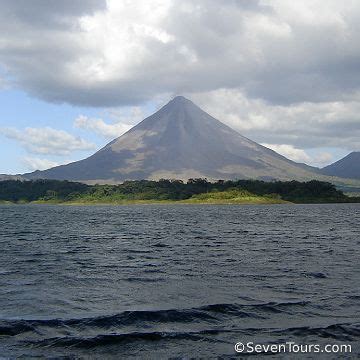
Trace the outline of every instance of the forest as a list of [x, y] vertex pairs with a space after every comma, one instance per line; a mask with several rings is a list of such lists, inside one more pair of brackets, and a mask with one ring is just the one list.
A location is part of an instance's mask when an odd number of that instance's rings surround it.
[[238, 199], [242, 196], [269, 199], [278, 199], [284, 201], [296, 203], [312, 203], [359, 202], [360, 198], [348, 197], [331, 183], [314, 180], [306, 182], [292, 181], [278, 181], [268, 182], [257, 180], [220, 180], [213, 182], [201, 179], [190, 179], [186, 182], [179, 180], [172, 180], [162, 179], [158, 181], [147, 180], [129, 181], [115, 185], [89, 185], [76, 182], [52, 180], [37, 180], [31, 181], [9, 180], [0, 182], [0, 202], [23, 203], [35, 202], [64, 203], [68, 202], [79, 203], [111, 203], [131, 201], [184, 201], [194, 199], [198, 201], [210, 199], [230, 199], [235, 195]]

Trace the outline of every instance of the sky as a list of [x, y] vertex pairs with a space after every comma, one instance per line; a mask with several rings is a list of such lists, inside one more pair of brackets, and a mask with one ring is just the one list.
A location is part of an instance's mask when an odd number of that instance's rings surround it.
[[87, 157], [158, 109], [176, 95], [186, 96], [210, 114], [246, 136], [296, 161], [321, 167], [338, 160], [352, 151], [360, 151], [360, 1], [308, 0], [299, 1], [277, 0], [127, 0], [0, 0], [0, 173], [13, 174], [48, 168]]

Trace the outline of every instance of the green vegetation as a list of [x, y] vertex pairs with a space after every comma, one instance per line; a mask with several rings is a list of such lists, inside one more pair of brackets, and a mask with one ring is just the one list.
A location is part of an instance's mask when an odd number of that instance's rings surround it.
[[271, 204], [286, 203], [286, 201], [282, 200], [279, 195], [274, 194], [272, 195], [265, 195], [263, 196], [255, 195], [245, 190], [240, 189], [236, 188], [232, 188], [225, 191], [218, 191], [214, 190], [210, 192], [198, 194], [193, 196], [187, 200], [183, 200], [182, 202], [187, 203], [192, 203], [221, 204]]
[[13, 203], [10, 201], [0, 200], [0, 205], [11, 204]]
[[0, 203], [39, 203], [92, 204], [137, 204], [177, 202], [182, 203], [191, 203], [258, 204], [262, 203], [267, 204], [290, 202], [303, 203], [360, 202], [360, 197], [348, 197], [330, 183], [314, 180], [307, 182], [290, 181], [284, 182], [279, 181], [267, 182], [256, 180], [245, 180], [209, 182], [205, 179], [191, 179], [185, 183], [179, 180], [169, 180], [151, 181], [147, 180], [127, 181], [118, 185], [88, 185], [80, 183], [66, 181], [48, 180], [23, 181], [17, 180], [0, 181]]
[[55, 200], [65, 201], [78, 196], [86, 191], [89, 187], [88, 185], [80, 183], [64, 181], [50, 180], [23, 181], [17, 180], [6, 180], [4, 181], [0, 181], [0, 200], [18, 203], [26, 203], [41, 200]]
[[345, 192], [345, 195], [349, 197], [360, 198], [360, 192]]

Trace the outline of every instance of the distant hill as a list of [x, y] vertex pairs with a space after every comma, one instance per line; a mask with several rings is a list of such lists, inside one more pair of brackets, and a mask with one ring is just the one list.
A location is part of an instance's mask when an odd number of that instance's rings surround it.
[[353, 152], [336, 162], [321, 169], [321, 173], [327, 175], [331, 176], [335, 176], [354, 179], [360, 179], [360, 152]]
[[269, 180], [274, 179], [286, 180], [290, 179], [307, 180], [315, 178], [319, 169], [296, 163], [265, 147], [250, 140], [211, 116], [187, 99], [179, 95], [154, 114], [144, 120], [124, 134], [111, 142], [93, 155], [83, 160], [42, 171], [36, 171], [23, 176], [27, 179], [34, 179], [41, 178], [106, 183], [113, 183], [129, 180], [170, 178], [183, 179], [205, 177], [209, 179], [243, 179], [248, 178]]

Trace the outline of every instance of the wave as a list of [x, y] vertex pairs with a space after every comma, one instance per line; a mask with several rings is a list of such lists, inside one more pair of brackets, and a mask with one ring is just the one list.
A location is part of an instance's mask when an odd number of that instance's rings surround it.
[[86, 318], [62, 319], [36, 319], [28, 320], [24, 319], [16, 320], [0, 320], [0, 335], [14, 336], [22, 333], [31, 332], [36, 332], [41, 328], [55, 328], [78, 329], [95, 328], [108, 329], [119, 328], [126, 326], [146, 324], [187, 323], [217, 323], [226, 320], [226, 318], [242, 318], [265, 319], [272, 313], [288, 313], [291, 311], [296, 312], [301, 308], [309, 305], [309, 302], [288, 302], [282, 303], [268, 302], [270, 303], [250, 304], [229, 304], [225, 303], [204, 305], [199, 307], [186, 309], [150, 310], [126, 311], [113, 315], [101, 316]]
[[[245, 329], [208, 329], [196, 331], [169, 331], [159, 332], [159, 331], [119, 333], [103, 334], [88, 337], [80, 336], [73, 336], [55, 337], [38, 340], [33, 340], [25, 341], [27, 344], [38, 347], [62, 347], [91, 348], [101, 346], [129, 343], [141, 341], [171, 341], [175, 340], [190, 341], [228, 342], [230, 336], [238, 338], [245, 335], [257, 336], [262, 333], [275, 336], [281, 335], [286, 336], [286, 338], [315, 336], [326, 339], [330, 338], [338, 341], [357, 342], [360, 338], [360, 324], [335, 324], [325, 327], [319, 327], [315, 328], [307, 327], [288, 328], [282, 329], [255, 328]], [[227, 340], [215, 337], [226, 333]]]
[[[261, 335], [277, 338], [311, 337], [330, 338], [342, 341], [358, 341], [360, 337], [360, 324], [335, 324], [327, 326], [309, 327], [276, 328], [268, 327], [235, 327], [235, 323], [246, 325], [250, 319], [260, 320], [262, 324], [264, 319], [271, 319], [274, 313], [300, 313], [312, 305], [304, 300], [298, 302], [273, 302], [253, 304], [219, 303], [184, 309], [125, 311], [115, 315], [68, 319], [19, 319], [6, 319], [0, 320], [0, 336], [12, 337], [23, 344], [38, 347], [58, 346], [63, 347], [94, 347], [122, 343], [129, 343], [139, 341], [165, 341], [169, 340], [222, 342], [229, 341], [230, 337], [235, 339], [247, 336], [257, 337]], [[240, 322], [234, 320], [245, 319]]]
[[356, 324], [336, 324], [330, 325], [326, 327], [301, 327], [289, 328], [285, 330], [274, 331], [274, 333], [287, 335], [302, 336], [315, 336], [323, 338], [330, 338], [335, 339], [341, 341], [360, 341], [360, 323]]
[[199, 308], [200, 309], [213, 312], [232, 314], [238, 314], [245, 313], [241, 310], [245, 310], [245, 312], [250, 317], [259, 317], [258, 315], [252, 314], [248, 311], [254, 310], [257, 311], [277, 313], [286, 312], [287, 308], [295, 308], [307, 306], [311, 303], [307, 301], [299, 301], [297, 302], [283, 302], [279, 303], [275, 302], [262, 303], [258, 304], [219, 304], [207, 305]]
[[180, 340], [185, 340], [200, 341], [205, 333], [212, 333], [211, 329], [210, 331], [198, 332], [135, 332], [119, 334], [113, 334], [99, 335], [92, 337], [56, 337], [47, 339], [31, 341], [27, 341], [27, 343], [33, 345], [41, 347], [42, 346], [46, 347], [53, 346], [68, 347], [89, 348], [108, 345], [124, 343], [129, 343], [139, 341], [150, 341], [173, 340], [175, 339]]

